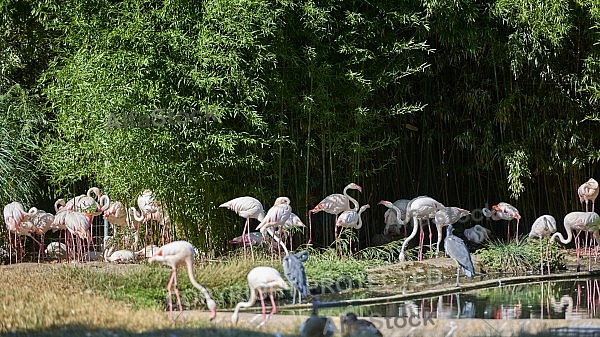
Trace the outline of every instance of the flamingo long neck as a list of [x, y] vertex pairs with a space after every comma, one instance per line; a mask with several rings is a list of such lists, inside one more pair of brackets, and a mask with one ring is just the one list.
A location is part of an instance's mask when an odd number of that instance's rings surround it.
[[[414, 224], [413, 229], [410, 235], [404, 241], [401, 248], [400, 257], [400, 261], [404, 261], [404, 252], [407, 245], [409, 241], [413, 239], [415, 237], [420, 226], [419, 227], [418, 219], [416, 215], [414, 215], [413, 218], [413, 222]], [[405, 225], [407, 223], [401, 223]], [[408, 219], [408, 214], [407, 216], [407, 221]]]
[[131, 207], [130, 210], [133, 216], [136, 221], [141, 222], [144, 220], [144, 216], [138, 212], [136, 208], [135, 207]]
[[397, 206], [392, 203], [391, 204], [391, 209], [393, 209], [396, 213], [396, 218], [399, 225], [406, 225], [406, 223], [402, 220], [401, 215], [401, 211]]
[[343, 191], [344, 196], [346, 196], [350, 202], [352, 202], [354, 205], [354, 207], [350, 209], [357, 211], [359, 210], [359, 205], [356, 199], [355, 199], [348, 195], [347, 190], [348, 192], [349, 186], [346, 186]]
[[274, 240], [278, 242], [284, 250], [286, 255], [290, 254], [289, 253], [286, 246], [281, 240], [274, 232], [274, 230], [270, 227], [269, 226], [266, 230], [268, 234], [272, 236], [274, 239]]
[[236, 306], [234, 310], [234, 312], [232, 316], [232, 320], [234, 320], [234, 323], [237, 323], [238, 313], [241, 307], [242, 308], [246, 308], [251, 306], [255, 303], [257, 298], [256, 293], [256, 289], [251, 288], [250, 291], [250, 297], [248, 301], [246, 302], [239, 302]]
[[213, 299], [211, 298], [206, 288], [197, 282], [193, 274], [193, 262], [191, 258], [191, 257], [187, 259], [186, 260], [186, 264], [188, 276], [190, 281], [193, 285], [195, 287], [202, 293], [206, 300], [207, 305], [210, 309], [209, 301], [214, 303]]
[[366, 207], [367, 205], [363, 206], [362, 206], [358, 212], [358, 225], [354, 228], [356, 229], [360, 229], [362, 226], [362, 221], [361, 214], [369, 207]]
[[565, 228], [567, 232], [567, 238], [565, 239], [562, 234], [563, 233], [558, 232], [552, 235], [551, 240], [552, 241], [554, 241], [556, 237], [557, 238], [559, 239], [561, 243], [566, 244], [570, 243], [572, 240], [573, 236], [571, 226], [565, 226]]

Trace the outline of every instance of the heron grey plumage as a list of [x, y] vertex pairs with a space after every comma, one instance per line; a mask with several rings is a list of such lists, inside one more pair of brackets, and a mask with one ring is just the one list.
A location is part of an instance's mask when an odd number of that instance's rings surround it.
[[306, 276], [302, 262], [306, 261], [308, 258], [308, 251], [301, 251], [301, 252], [286, 255], [283, 260], [283, 268], [285, 277], [289, 280], [295, 290], [293, 292], [293, 304], [295, 304], [296, 290], [299, 294], [299, 303], [301, 303], [302, 296], [306, 297], [310, 294], [308, 288]]
[[459, 276], [461, 267], [466, 277], [473, 277], [475, 273], [473, 264], [471, 258], [470, 254], [463, 240], [453, 234], [454, 227], [450, 224], [447, 228], [447, 235], [444, 244], [446, 252], [449, 256], [457, 262], [457, 272], [456, 285], [459, 286]]

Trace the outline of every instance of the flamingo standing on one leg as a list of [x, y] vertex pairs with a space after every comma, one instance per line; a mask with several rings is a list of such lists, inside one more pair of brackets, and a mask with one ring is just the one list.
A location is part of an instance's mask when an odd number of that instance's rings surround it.
[[180, 314], [182, 314], [183, 310], [179, 294], [179, 290], [177, 284], [177, 267], [185, 262], [189, 279], [193, 286], [197, 288], [201, 292], [205, 298], [207, 307], [211, 312], [210, 320], [213, 320], [217, 314], [217, 307], [215, 302], [210, 296], [207, 290], [197, 282], [193, 275], [193, 261], [195, 253], [194, 245], [186, 241], [173, 241], [162, 246], [157, 253], [148, 260], [150, 262], [160, 262], [172, 268], [172, 274], [167, 286], [167, 290], [169, 295], [169, 313], [170, 321], [173, 322], [172, 311], [172, 294], [171, 290], [173, 285], [175, 286], [175, 293], [177, 298]]
[[[530, 231], [529, 236], [531, 238], [539, 238], [540, 244], [540, 271], [543, 275], [543, 266], [542, 243], [542, 238], [548, 238], [554, 234], [557, 230], [556, 221], [554, 217], [550, 215], [542, 215], [535, 220]], [[546, 255], [548, 274], [550, 274], [549, 253], [549, 245], [547, 245], [546, 250]]]
[[516, 242], [518, 245], [519, 241], [518, 233], [519, 231], [519, 221], [521, 217], [518, 210], [513, 206], [505, 202], [501, 202], [496, 205], [492, 206], [495, 211], [498, 218], [502, 220], [508, 220], [507, 240], [510, 241], [510, 221], [516, 218]]
[[[239, 313], [240, 308], [246, 308], [252, 306], [257, 300], [257, 292], [261, 302], [263, 320], [259, 325], [259, 327], [265, 324], [276, 312], [276, 306], [274, 298], [274, 292], [278, 290], [285, 290], [290, 289], [288, 285], [283, 279], [278, 271], [274, 268], [263, 266], [259, 266], [251, 270], [247, 275], [248, 285], [250, 289], [250, 299], [246, 302], [239, 302], [236, 306], [232, 315], [231, 320], [233, 324], [237, 324], [239, 316], [238, 311]], [[272, 310], [268, 318], [266, 316], [266, 307], [264, 301], [264, 291], [268, 291], [272, 306]]]
[[[336, 223], [338, 215], [339, 214], [344, 211], [351, 209], [349, 204], [351, 200], [358, 210], [358, 202], [353, 198], [348, 195], [347, 192], [350, 189], [355, 189], [362, 193], [362, 187], [354, 183], [349, 183], [344, 189], [342, 194], [332, 194], [326, 197], [316, 205], [313, 209], [308, 211], [309, 225], [309, 239], [308, 243], [312, 243], [312, 226], [311, 215], [318, 212], [323, 211], [330, 214], [334, 214], [336, 217]], [[337, 231], [336, 225], [334, 229]], [[337, 238], [337, 232], [335, 234]]]
[[436, 256], [439, 256], [439, 249], [442, 239], [442, 232], [444, 227], [451, 225], [455, 223], [461, 219], [461, 218], [470, 214], [470, 211], [461, 208], [455, 207], [444, 207], [436, 212], [434, 215], [434, 221], [436, 225], [438, 235], [436, 249]]
[[599, 238], [600, 222], [600, 216], [594, 212], [571, 212], [566, 215], [563, 221], [567, 234], [566, 240], [560, 232], [553, 234], [550, 239], [550, 242], [554, 242], [557, 237], [563, 244], [567, 244], [571, 242], [573, 238], [573, 230], [580, 231], [576, 236], [577, 267], [577, 271], [580, 271], [580, 263], [579, 259], [580, 255], [579, 239], [578, 236], [581, 231], [592, 232], [595, 238]]
[[[361, 215], [366, 209], [370, 208], [370, 204], [362, 205], [359, 210], [351, 210], [342, 212], [339, 216], [335, 225], [344, 228], [350, 228], [359, 230], [362, 226], [362, 220]], [[350, 254], [352, 254], [352, 239], [350, 239], [349, 250], [350, 248]]]
[[[233, 199], [222, 204], [218, 207], [224, 207], [234, 211], [240, 216], [246, 220], [242, 233], [243, 249], [244, 254], [244, 258], [246, 258], [246, 243], [245, 238], [248, 233], [250, 233], [249, 222], [251, 218], [257, 219], [258, 221], [262, 221], [265, 216], [263, 205], [256, 199], [252, 197], [248, 196], [244, 196]], [[249, 242], [252, 256], [254, 260], [254, 256], [251, 242]]]

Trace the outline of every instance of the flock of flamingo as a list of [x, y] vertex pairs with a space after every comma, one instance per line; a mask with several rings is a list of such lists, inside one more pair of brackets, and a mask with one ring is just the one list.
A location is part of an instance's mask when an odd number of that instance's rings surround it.
[[[43, 254], [54, 254], [58, 252], [80, 260], [90, 260], [103, 257], [105, 261], [116, 262], [133, 260], [137, 255], [148, 257], [150, 262], [161, 262], [173, 268], [168, 285], [170, 317], [172, 321], [172, 307], [171, 292], [174, 284], [180, 312], [182, 310], [176, 278], [177, 265], [185, 264], [192, 284], [201, 291], [211, 312], [211, 319], [216, 316], [216, 305], [205, 288], [194, 279], [192, 265], [196, 250], [188, 241], [170, 241], [170, 221], [166, 211], [149, 190], [144, 191], [138, 198], [139, 211], [134, 207], [127, 209], [120, 201], [112, 201], [96, 187], [91, 187], [87, 192], [66, 202], [62, 199], [55, 201], [55, 215], [33, 207], [26, 212], [20, 202], [12, 202], [4, 207], [4, 219], [9, 235], [9, 253], [16, 249], [16, 261], [21, 261], [23, 253], [22, 236], [29, 237], [39, 245], [38, 262]], [[426, 221], [428, 226], [430, 252], [432, 248], [431, 219], [435, 223], [437, 230], [436, 256], [439, 252], [443, 228], [449, 228], [445, 243], [446, 253], [456, 260], [468, 277], [474, 273], [469, 254], [462, 240], [452, 234], [453, 224], [470, 215], [470, 211], [457, 207], [446, 207], [440, 202], [428, 196], [419, 196], [412, 199], [401, 199], [394, 202], [383, 200], [378, 203], [388, 208], [384, 216], [384, 235], [398, 234], [403, 226], [406, 238], [400, 248], [399, 261], [406, 261], [405, 249], [420, 229], [418, 260], [422, 260]], [[265, 240], [267, 233], [286, 253], [283, 263], [286, 276], [301, 296], [307, 296], [306, 279], [302, 265], [306, 258], [296, 254], [290, 254], [282, 238], [292, 228], [305, 226], [297, 215], [292, 212], [291, 202], [288, 197], [278, 197], [271, 208], [265, 213], [261, 202], [249, 195], [227, 201], [219, 206], [233, 211], [246, 220], [241, 236], [229, 242], [242, 244], [245, 259], [247, 255], [247, 246], [254, 257], [252, 245]], [[599, 191], [597, 181], [592, 178], [579, 187], [577, 192], [581, 203], [585, 203], [586, 212], [570, 212], [563, 218], [567, 237], [558, 232], [555, 218], [550, 215], [542, 215], [533, 223], [529, 237], [540, 239], [540, 255], [542, 238], [550, 238], [550, 243], [558, 239], [564, 244], [570, 243], [575, 236], [578, 261], [580, 254], [579, 233], [586, 232], [586, 247], [588, 247], [588, 233], [593, 234], [590, 246], [594, 246], [597, 256], [598, 245], [592, 243], [599, 238], [600, 216], [594, 212], [594, 204]], [[335, 215], [334, 238], [338, 238], [341, 232], [339, 228], [361, 229], [362, 225], [361, 215], [370, 207], [369, 203], [361, 206], [358, 201], [347, 193], [350, 189], [362, 192], [362, 188], [353, 182], [346, 186], [341, 194], [332, 194], [326, 197], [308, 212], [309, 228], [308, 245], [312, 242], [312, 215], [321, 211]], [[261, 265], [248, 273], [248, 284], [250, 288], [250, 301], [238, 303], [232, 316], [232, 322], [237, 323], [239, 309], [253, 305], [260, 297], [264, 324], [267, 320], [264, 299], [265, 292], [269, 294], [272, 304], [271, 317], [276, 311], [273, 295], [275, 290], [290, 289], [277, 270]], [[139, 225], [147, 225], [152, 221], [160, 222], [162, 247], [149, 245], [139, 251], [127, 250], [116, 250], [118, 229], [129, 229], [134, 235], [134, 246], [138, 243]], [[510, 220], [516, 220], [515, 241], [519, 242], [519, 221], [521, 217], [516, 207], [502, 201], [490, 209], [482, 208], [482, 213], [491, 220], [508, 220], [507, 240], [510, 240]], [[89, 250], [92, 239], [92, 218], [101, 214], [113, 227], [113, 236], [105, 237], [103, 255]], [[490, 238], [491, 231], [479, 224], [464, 230], [465, 239], [480, 243]], [[44, 250], [44, 236], [49, 230], [65, 232], [64, 242], [53, 242]], [[256, 219], [259, 223], [255, 232], [250, 232], [250, 219]], [[407, 227], [411, 219], [413, 224], [411, 233], [407, 236]], [[588, 202], [593, 204], [588, 212]]]

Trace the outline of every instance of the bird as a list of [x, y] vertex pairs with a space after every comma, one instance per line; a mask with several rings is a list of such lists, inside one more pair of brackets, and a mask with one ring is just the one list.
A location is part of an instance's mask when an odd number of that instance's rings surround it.
[[[263, 206], [260, 201], [255, 198], [248, 196], [243, 196], [231, 200], [221, 204], [219, 207], [224, 207], [234, 211], [241, 217], [246, 219], [246, 221], [242, 233], [242, 240], [243, 246], [244, 258], [246, 258], [246, 246], [245, 235], [250, 232], [249, 223], [250, 219], [254, 218], [261, 222], [265, 216]], [[252, 256], [253, 260], [254, 256], [252, 248], [252, 242], [249, 242]]]
[[353, 198], [348, 195], [347, 192], [350, 189], [355, 189], [362, 193], [362, 187], [354, 183], [349, 183], [344, 189], [342, 194], [333, 194], [329, 195], [322, 200], [312, 209], [308, 211], [309, 225], [309, 238], [308, 243], [310, 244], [312, 241], [312, 230], [311, 215], [318, 212], [323, 211], [330, 214], [334, 214], [336, 217], [336, 223], [337, 221], [337, 216], [342, 212], [350, 209], [350, 202], [357, 206], [354, 207], [358, 209], [358, 202]]
[[265, 242], [265, 238], [262, 233], [258, 232], [251, 232], [244, 235], [244, 239], [242, 236], [238, 236], [228, 241], [229, 244], [238, 245], [246, 243], [250, 243], [252, 245], [257, 245], [261, 243]]
[[376, 336], [383, 337], [382, 334], [372, 322], [365, 319], [358, 319], [355, 313], [350, 312], [345, 314], [342, 319], [341, 324], [341, 336]]
[[[246, 302], [238, 302], [231, 317], [232, 324], [237, 324], [239, 317], [239, 312], [240, 308], [246, 308], [251, 306], [257, 301], [257, 293], [261, 302], [263, 321], [258, 325], [261, 326], [267, 322], [270, 317], [276, 313], [276, 306], [274, 298], [274, 292], [278, 290], [288, 290], [289, 288], [288, 284], [283, 280], [279, 272], [275, 268], [264, 266], [259, 266], [252, 269], [247, 275], [248, 285], [250, 289], [250, 299]], [[264, 292], [269, 292], [272, 308], [269, 318], [266, 317], [266, 309], [264, 301]]]
[[[4, 207], [3, 212], [5, 222], [9, 235], [9, 261], [13, 260], [12, 259], [10, 246], [14, 246], [17, 252], [16, 260], [20, 262], [22, 255], [22, 251], [20, 241], [21, 224], [25, 221], [29, 219], [33, 214], [37, 213], [37, 208], [33, 207], [26, 213], [22, 204], [18, 202], [11, 202]], [[10, 233], [15, 234], [14, 241], [13, 243]]]
[[[80, 212], [81, 211], [66, 210], [64, 214], [64, 223], [72, 238], [71, 245], [73, 247], [75, 247], [75, 236], [79, 244], [79, 255], [83, 257], [83, 241], [86, 241], [87, 245], [87, 252], [91, 251], [90, 250], [90, 246], [93, 240], [92, 235], [90, 231], [93, 217], [93, 214]], [[55, 222], [56, 219], [62, 217], [57, 214], [55, 217]]]
[[302, 221], [299, 216], [292, 212], [290, 216], [283, 226], [279, 226], [275, 229], [278, 231], [280, 237], [286, 236], [286, 243], [287, 245], [287, 238], [291, 239], [290, 240], [290, 250], [293, 249], [293, 241], [292, 243], [293, 236], [293, 232], [294, 228], [302, 228], [306, 227]]
[[521, 217], [518, 210], [513, 206], [505, 202], [501, 202], [491, 207], [496, 211], [497, 217], [501, 220], [508, 220], [507, 241], [511, 240], [510, 239], [510, 220], [516, 219], [517, 224], [516, 227], [516, 242], [518, 245], [519, 241], [518, 233], [519, 231], [519, 221]]
[[[403, 242], [399, 256], [399, 260], [404, 263], [405, 259], [405, 255], [404, 252], [408, 244], [416, 235], [419, 228], [421, 228], [419, 259], [420, 261], [422, 258], [422, 243], [424, 235], [421, 222], [424, 219], [428, 219], [433, 216], [436, 212], [445, 206], [431, 197], [424, 196], [420, 196], [411, 200], [407, 206], [407, 214], [404, 222], [401, 218], [397, 216], [398, 222], [402, 225], [406, 225], [411, 218], [412, 217], [414, 225], [411, 233]], [[391, 202], [383, 200], [379, 202], [379, 203], [391, 208], [395, 207]], [[397, 214], [400, 212], [396, 209]]]
[[174, 283], [175, 287], [175, 293], [177, 298], [180, 315], [183, 311], [177, 283], [177, 266], [185, 263], [187, 270], [188, 276], [192, 285], [198, 289], [202, 293], [205, 298], [207, 306], [211, 313], [210, 318], [211, 321], [217, 316], [217, 307], [216, 303], [210, 296], [207, 290], [195, 280], [193, 273], [193, 263], [195, 252], [195, 248], [190, 242], [181, 240], [168, 243], [160, 247], [159, 251], [148, 260], [151, 263], [156, 262], [160, 262], [172, 268], [172, 275], [167, 285], [167, 289], [169, 300], [169, 317], [171, 322], [173, 322], [172, 311], [172, 294], [171, 290]]
[[307, 280], [303, 264], [308, 258], [308, 251], [301, 251], [301, 252], [286, 255], [283, 260], [283, 267], [284, 275], [288, 280], [291, 284], [294, 289], [293, 292], [293, 300], [292, 304], [295, 304], [296, 292], [300, 293], [299, 294], [299, 300], [298, 304], [302, 302], [302, 296], [306, 297], [310, 294], [308, 287]]
[[65, 244], [64, 243], [60, 243], [55, 241], [48, 244], [45, 250], [46, 257], [47, 256], [51, 258], [62, 259], [66, 257], [67, 252], [67, 248]]
[[461, 267], [466, 276], [470, 278], [474, 276], [475, 273], [474, 268], [470, 254], [463, 240], [453, 234], [454, 227], [450, 224], [447, 228], [447, 235], [444, 241], [445, 250], [448, 255], [457, 262], [457, 271], [456, 286], [459, 287], [459, 276]]
[[24, 221], [28, 223], [28, 227], [30, 228], [30, 235], [35, 234], [41, 236], [39, 241], [36, 240], [39, 246], [38, 257], [38, 263], [40, 263], [42, 253], [43, 251], [45, 255], [44, 249], [45, 235], [47, 231], [51, 229], [54, 221], [54, 215], [46, 212], [42, 210], [38, 210], [35, 214], [31, 215], [29, 219]]
[[470, 211], [457, 207], [444, 207], [436, 212], [434, 215], [434, 221], [436, 225], [438, 235], [436, 249], [436, 256], [440, 255], [439, 254], [439, 249], [442, 239], [442, 232], [443, 228], [447, 226], [455, 223], [461, 219], [461, 218], [470, 214]]
[[112, 236], [105, 236], [104, 239], [104, 250], [103, 257], [105, 262], [130, 262], [135, 260], [135, 253], [130, 250], [116, 250], [116, 244]]
[[[542, 238], [548, 238], [552, 235], [557, 231], [556, 219], [551, 215], [542, 215], [535, 220], [530, 231], [529, 236], [531, 238], [538, 238], [540, 243], [540, 269], [542, 275], [543, 273], [543, 266], [542, 243]], [[549, 255], [549, 244], [546, 248], [546, 256], [548, 267], [548, 274], [550, 274]]]
[[300, 329], [301, 336], [306, 337], [330, 337], [334, 334], [335, 328], [334, 324], [330, 318], [318, 315], [318, 309], [320, 302], [318, 297], [314, 297], [312, 305], [312, 311], [310, 317], [306, 319], [304, 323], [300, 325]]
[[161, 248], [153, 244], [151, 244], [140, 250], [135, 252], [136, 255], [141, 256], [148, 258], [149, 258], [155, 255], [160, 249]]
[[263, 235], [267, 232], [283, 247], [286, 254], [288, 253], [287, 248], [283, 242], [274, 233], [274, 228], [278, 227], [283, 226], [290, 217], [292, 212], [292, 209], [290, 205], [290, 199], [287, 197], [278, 197], [275, 201], [273, 206], [268, 210], [264, 218], [259, 224], [256, 229], [258, 229]]
[[588, 201], [592, 201], [592, 212], [594, 212], [594, 208], [595, 200], [599, 193], [599, 186], [598, 182], [594, 179], [590, 178], [587, 182], [579, 186], [578, 190], [578, 194], [580, 203], [585, 203], [585, 211], [588, 212]]
[[[362, 206], [357, 210], [348, 210], [341, 213], [338, 217], [336, 223], [336, 227], [359, 229], [362, 227], [362, 221], [361, 214], [367, 209], [371, 206], [367, 204]], [[352, 254], [352, 239], [350, 239], [349, 249]]]
[[[389, 208], [384, 214], [384, 220], [385, 226], [383, 234], [388, 235], [391, 233], [390, 228], [400, 226], [404, 227], [404, 236], [407, 237], [407, 224], [402, 225], [398, 222], [397, 217], [397, 211], [393, 208]], [[400, 220], [405, 221], [407, 207], [410, 200], [406, 199], [399, 199], [395, 201], [394, 200], [393, 204], [396, 208], [400, 210]]]
[[163, 244], [171, 241], [170, 236], [170, 219], [165, 209], [162, 205], [160, 201], [155, 200], [152, 190], [146, 189], [138, 197], [137, 201], [140, 211], [139, 213], [135, 207], [130, 207], [129, 211], [135, 220], [138, 221], [146, 226], [145, 231], [144, 244], [147, 244], [148, 238], [148, 222], [155, 221], [159, 224], [161, 233], [161, 240]]
[[576, 238], [576, 243], [575, 243], [577, 255], [577, 271], [580, 271], [580, 248], [578, 235], [581, 231], [592, 232], [595, 238], [599, 238], [600, 216], [594, 212], [572, 212], [565, 215], [563, 222], [568, 237], [565, 239], [561, 232], [557, 232], [551, 236], [550, 241], [552, 243], [558, 238], [562, 244], [569, 244], [573, 238], [573, 230], [578, 231]]
[[466, 239], [477, 244], [481, 244], [482, 243], [486, 240], [488, 240], [491, 234], [491, 230], [482, 226], [478, 224], [477, 223], [474, 227], [465, 229], [464, 234]]

